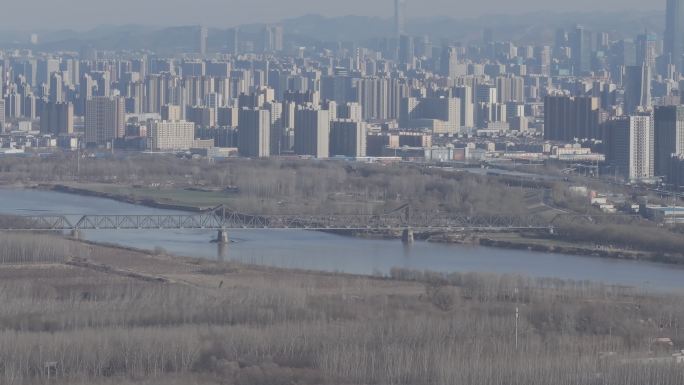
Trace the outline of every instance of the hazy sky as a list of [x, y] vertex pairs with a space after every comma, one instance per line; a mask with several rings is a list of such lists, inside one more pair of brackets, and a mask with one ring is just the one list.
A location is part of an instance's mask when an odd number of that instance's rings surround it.
[[[390, 17], [394, 0], [0, 0], [0, 29], [13, 28], [30, 29], [64, 27], [83, 29], [103, 24], [117, 25], [131, 23], [159, 26], [200, 24], [219, 27], [255, 22], [269, 22], [310, 13], [332, 16], [353, 14]], [[641, 0], [432, 0], [408, 0], [409, 17], [444, 15], [459, 17], [477, 16], [482, 14], [511, 12], [522, 13], [540, 9], [562, 11], [627, 10], [632, 9], [645, 10], [664, 9], [666, 0], [645, 1]]]

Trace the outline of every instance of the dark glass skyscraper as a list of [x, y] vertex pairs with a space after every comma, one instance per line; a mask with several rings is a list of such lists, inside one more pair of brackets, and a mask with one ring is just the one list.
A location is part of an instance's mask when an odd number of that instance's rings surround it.
[[593, 49], [592, 45], [593, 41], [593, 34], [580, 26], [577, 27], [573, 35], [572, 48], [572, 52], [574, 71], [575, 75], [580, 75], [592, 71], [592, 55]]
[[655, 109], [654, 119], [655, 121], [655, 169], [656, 175], [661, 176], [667, 175], [671, 162], [672, 155], [684, 156], [684, 106], [660, 106]]
[[405, 33], [405, 24], [406, 0], [395, 0], [395, 13], [394, 17], [395, 25], [395, 38], [398, 40], [401, 36], [401, 35]]
[[576, 139], [602, 139], [601, 128], [599, 124], [600, 117], [599, 108], [599, 99], [594, 97], [547, 96], [544, 101], [544, 139], [549, 140], [570, 142]]
[[682, 63], [682, 55], [684, 52], [684, 0], [667, 0], [666, 19], [666, 28], [664, 42], [665, 54], [669, 55], [671, 62], [675, 65], [677, 70], [681, 72], [683, 68]]
[[628, 66], [625, 68], [624, 81], [624, 87], [625, 91], [624, 100], [624, 113], [629, 114], [633, 113], [640, 107], [646, 109], [651, 106], [651, 78], [650, 67], [644, 64], [640, 65], [634, 66]]

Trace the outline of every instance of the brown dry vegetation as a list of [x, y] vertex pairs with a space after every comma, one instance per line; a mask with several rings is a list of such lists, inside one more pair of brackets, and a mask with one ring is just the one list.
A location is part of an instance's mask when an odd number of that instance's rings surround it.
[[606, 224], [572, 223], [562, 225], [558, 231], [560, 237], [566, 241], [592, 243], [635, 250], [644, 250], [653, 252], [657, 255], [674, 255], [673, 261], [682, 262], [681, 255], [684, 250], [684, 236], [655, 226], [642, 224], [638, 227], [622, 224]]
[[[509, 178], [484, 176], [426, 168], [408, 164], [378, 165], [328, 161], [266, 160], [233, 159], [214, 162], [165, 156], [132, 155], [123, 158], [103, 159], [89, 158], [80, 160], [80, 173], [76, 176], [76, 159], [74, 154], [61, 154], [51, 158], [0, 158], [0, 183], [62, 183], [87, 190], [106, 191], [113, 195], [127, 197], [135, 195], [136, 201], [157, 200], [164, 203], [208, 207], [224, 203], [236, 210], [249, 213], [316, 213], [379, 213], [392, 210], [407, 202], [416, 213], [437, 212], [464, 215], [524, 215], [533, 213], [547, 220], [557, 228], [554, 239], [567, 242], [577, 242], [590, 248], [596, 244], [617, 249], [641, 251], [650, 254], [659, 261], [681, 263], [684, 259], [684, 237], [670, 229], [657, 227], [653, 222], [630, 220], [626, 223], [619, 217], [606, 217], [596, 220], [602, 213], [588, 204], [587, 200], [570, 194], [566, 182], [547, 183], [535, 182], [524, 188]], [[543, 190], [549, 188], [553, 205], [573, 213], [594, 216], [591, 220], [558, 218], [560, 211], [539, 206]], [[187, 188], [209, 190], [208, 195]]]
[[[661, 355], [666, 357], [684, 343], [680, 330], [684, 312], [684, 300], [677, 296], [644, 293], [636, 290], [583, 283], [476, 274], [439, 274], [400, 270], [383, 279], [287, 271], [181, 259], [85, 244], [43, 236], [30, 239], [20, 235], [0, 236], [2, 250], [19, 250], [21, 255], [30, 254], [32, 243], [40, 246], [35, 258], [14, 257], [7, 251], [0, 274], [0, 384], [45, 384], [44, 362], [57, 362], [52, 384], [396, 384], [489, 384], [672, 385], [684, 383], [684, 368], [667, 361], [656, 363], [641, 359]], [[516, 306], [520, 308], [519, 346], [516, 350], [514, 320]], [[676, 346], [659, 346], [653, 343], [654, 337], [672, 337]], [[158, 280], [144, 279], [152, 275], [163, 278]]]
[[[133, 156], [123, 159], [83, 159], [80, 163], [79, 183], [116, 183], [125, 185], [162, 186], [177, 188], [205, 186], [218, 188], [233, 187], [237, 193], [225, 193], [226, 200], [242, 212], [263, 213], [294, 212], [309, 213], [372, 213], [395, 208], [409, 201], [416, 210], [435, 210], [483, 215], [501, 213], [518, 214], [525, 213], [524, 193], [503, 183], [494, 182], [488, 178], [464, 173], [457, 174], [407, 165], [369, 165], [327, 161], [265, 160], [234, 159], [212, 163], [205, 160], [190, 160], [167, 156]], [[61, 155], [53, 158], [41, 159], [0, 159], [0, 183], [62, 183], [75, 181], [76, 161], [73, 156]]]

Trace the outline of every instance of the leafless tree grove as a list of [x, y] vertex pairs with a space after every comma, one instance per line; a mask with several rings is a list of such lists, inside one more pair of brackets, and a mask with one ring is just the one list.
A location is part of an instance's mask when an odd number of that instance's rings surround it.
[[211, 163], [205, 160], [191, 160], [168, 157], [150, 157], [140, 156], [121, 159], [82, 159], [78, 175], [74, 156], [65, 155], [59, 158], [14, 160], [9, 158], [0, 159], [0, 183], [57, 183], [78, 181], [82, 183], [118, 183], [122, 185], [191, 187], [234, 188], [236, 192], [228, 198], [242, 211], [259, 213], [294, 212], [308, 212], [367, 213], [391, 209], [408, 202], [418, 210], [456, 211], [466, 213], [492, 214], [504, 212], [512, 214], [524, 213], [523, 192], [505, 184], [493, 183], [487, 178], [464, 173], [457, 174], [405, 165], [367, 165], [351, 163], [286, 160], [257, 160], [235, 159]]
[[[0, 384], [46, 384], [45, 362], [56, 362], [51, 381], [60, 384], [395, 384], [628, 385], [684, 383], [684, 367], [674, 363], [671, 354], [684, 346], [680, 332], [684, 311], [684, 300], [677, 296], [588, 283], [481, 274], [443, 274], [395, 269], [388, 278], [371, 278], [272, 271], [262, 278], [239, 280], [244, 268], [238, 265], [196, 268], [195, 275], [222, 280], [218, 286], [143, 281], [79, 268], [59, 262], [77, 252], [83, 259], [98, 253], [97, 247], [48, 238], [32, 243], [22, 236], [2, 235], [0, 242], [3, 246], [0, 277]], [[515, 342], [515, 308], [520, 310], [517, 348]], [[670, 338], [674, 345], [658, 345], [656, 338]]]

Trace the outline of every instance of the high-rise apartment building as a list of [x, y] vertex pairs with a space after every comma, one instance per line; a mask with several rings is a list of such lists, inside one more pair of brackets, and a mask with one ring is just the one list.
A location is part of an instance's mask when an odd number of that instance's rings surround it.
[[279, 102], [265, 102], [263, 108], [269, 112], [270, 118], [270, 155], [280, 155], [283, 149], [281, 144], [283, 140], [284, 132], [282, 124], [283, 122], [283, 104]]
[[667, 180], [668, 184], [670, 184], [675, 188], [681, 189], [684, 188], [684, 156], [673, 156], [670, 160], [670, 165], [668, 169]]
[[357, 121], [361, 122], [363, 120], [362, 113], [362, 109], [359, 103], [353, 102], [345, 103], [336, 105], [336, 117], [339, 119], [348, 119], [353, 121]]
[[95, 82], [89, 74], [84, 74], [81, 78], [79, 86], [79, 98], [75, 112], [79, 115], [84, 115], [87, 101], [92, 99], [93, 95], [94, 97], [93, 91], [95, 87]]
[[279, 52], [283, 50], [283, 35], [284, 35], [282, 26], [265, 26], [262, 32], [262, 36], [263, 52]]
[[207, 107], [218, 109], [218, 108], [223, 106], [224, 105], [223, 98], [222, 94], [221, 94], [214, 92], [210, 92], [212, 93], [205, 94], [204, 97], [203, 104]]
[[221, 127], [237, 127], [239, 119], [239, 108], [235, 107], [220, 107], [217, 111], [217, 125]]
[[182, 110], [181, 106], [168, 104], [161, 107], [161, 115], [162, 121], [178, 121], [182, 120]]
[[4, 99], [0, 97], [0, 133], [4, 132], [5, 128], [6, 118], [5, 112], [6, 114], [5, 107], [5, 101]]
[[498, 90], [497, 86], [490, 84], [479, 84], [476, 89], [476, 93], [475, 100], [476, 103], [482, 103], [493, 104], [498, 102]]
[[92, 91], [94, 96], [98, 96], [109, 97], [111, 94], [111, 77], [109, 71], [94, 71], [89, 74], [95, 85], [95, 89]]
[[50, 88], [49, 101], [52, 103], [63, 103], [65, 100], [63, 89], [63, 83], [62, 76], [56, 72], [51, 74], [50, 79]]
[[506, 122], [512, 122], [514, 118], [523, 117], [525, 116], [525, 104], [516, 102], [507, 102], [506, 105]]
[[5, 117], [13, 118], [17, 118], [23, 116], [24, 114], [22, 106], [24, 105], [21, 95], [15, 92], [13, 92], [5, 96], [4, 101], [5, 113]]
[[185, 121], [153, 121], [149, 129], [150, 146], [152, 150], [158, 150], [162, 151], [173, 150], [187, 150], [193, 147], [195, 136], [195, 127], [194, 123]]
[[309, 104], [314, 105], [320, 105], [320, 93], [317, 91], [295, 91], [289, 90], [283, 93], [283, 102], [290, 102], [294, 103], [298, 105], [305, 105]]
[[615, 173], [623, 176], [630, 181], [635, 182], [653, 180], [655, 168], [654, 155], [654, 121], [651, 115], [633, 115], [631, 116], [619, 117], [607, 122], [605, 135], [606, 159], [610, 165], [614, 167]]
[[46, 58], [40, 60], [37, 62], [36, 81], [35, 86], [39, 86], [43, 84], [47, 84], [49, 88], [50, 78], [52, 74], [59, 71], [59, 60], [54, 58]]
[[[364, 117], [367, 120], [385, 120], [390, 118], [390, 112], [389, 87], [389, 83], [388, 79], [382, 78], [367, 78], [356, 81], [357, 96], [357, 101], [361, 104]], [[343, 102], [339, 100], [337, 102]]]
[[200, 77], [206, 75], [206, 65], [205, 61], [201, 60], [189, 60], [183, 62], [181, 66], [181, 72], [184, 77]]
[[456, 47], [447, 46], [442, 50], [442, 54], [440, 60], [440, 71], [442, 76], [449, 78], [455, 78], [459, 75], [458, 70], [458, 58], [457, 51]]
[[294, 150], [297, 155], [307, 155], [319, 158], [329, 158], [330, 122], [329, 111], [310, 107], [300, 107], [295, 114], [294, 143]]
[[365, 123], [348, 119], [339, 119], [331, 122], [330, 129], [330, 156], [362, 157], [366, 156], [366, 138], [367, 136]]
[[432, 59], [434, 54], [433, 49], [433, 44], [428, 36], [424, 35], [422, 36], [417, 36], [414, 38], [415, 56], [428, 59]]
[[[475, 105], [475, 126], [479, 128], [491, 128], [492, 124], [497, 127], [496, 123], [506, 123], [507, 115], [507, 105], [498, 103], [486, 103], [482, 102]], [[500, 127], [508, 127], [505, 125], [498, 125]]]
[[496, 78], [497, 99], [497, 103], [518, 102], [525, 102], [524, 93], [524, 81], [523, 77], [516, 76], [500, 77]]
[[230, 62], [226, 61], [212, 61], [210, 62], [206, 62], [205, 71], [206, 76], [209, 76], [222, 79], [230, 77], [230, 72], [232, 67]]
[[85, 142], [89, 144], [104, 145], [110, 142], [114, 139], [123, 137], [125, 133], [125, 103], [124, 98], [116, 97], [107, 97], [97, 96], [86, 102], [85, 121]]
[[161, 80], [161, 76], [156, 74], [151, 74], [145, 81], [145, 94], [144, 111], [148, 113], [159, 113], [162, 105], [163, 105], [163, 83]]
[[262, 109], [243, 108], [239, 110], [238, 135], [238, 149], [241, 156], [254, 158], [267, 157], [270, 155], [270, 115], [269, 111]]
[[539, 66], [538, 71], [540, 75], [548, 76], [551, 74], [550, 69], [551, 71], [552, 55], [552, 50], [550, 46], [542, 46], [535, 49], [535, 53], [536, 63]]
[[44, 104], [40, 116], [40, 132], [44, 134], [52, 134], [56, 135], [69, 134], [73, 133], [73, 119], [74, 109], [72, 103], [57, 103], [49, 102]]
[[216, 125], [217, 110], [214, 108], [202, 106], [192, 106], [186, 108], [186, 120], [192, 122], [199, 127], [215, 127]]
[[38, 116], [37, 105], [35, 96], [32, 94], [27, 94], [21, 102], [21, 115], [32, 120]]
[[411, 128], [425, 128], [429, 129], [435, 134], [455, 134], [459, 132], [461, 125], [461, 101], [457, 98], [415, 98], [405, 98], [403, 102], [400, 122], [404, 127]]
[[452, 92], [453, 96], [459, 99], [461, 104], [460, 113], [461, 111], [461, 127], [471, 128], [475, 126], [473, 96], [472, 87], [468, 86], [462, 86], [458, 87], [454, 87]]

